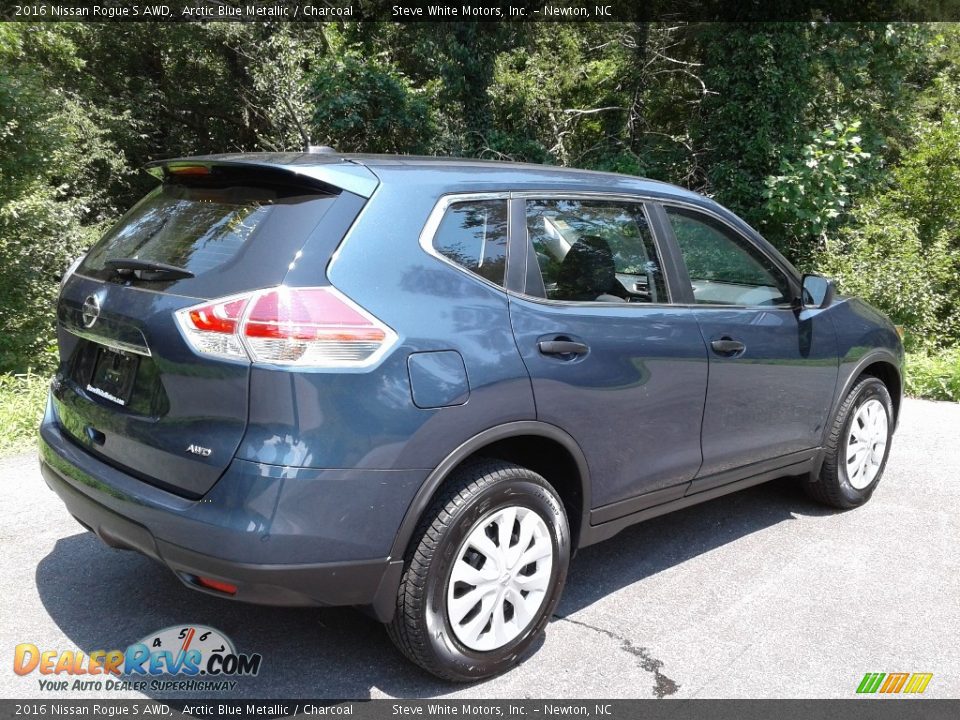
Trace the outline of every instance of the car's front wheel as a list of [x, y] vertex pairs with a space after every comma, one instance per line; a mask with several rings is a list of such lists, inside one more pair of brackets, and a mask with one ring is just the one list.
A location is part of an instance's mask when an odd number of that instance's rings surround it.
[[570, 555], [570, 535], [563, 505], [556, 493], [541, 476], [525, 468], [506, 462], [490, 460], [466, 464], [451, 478], [420, 524], [416, 544], [408, 555], [398, 595], [395, 619], [387, 626], [391, 639], [408, 658], [440, 678], [458, 681], [477, 680], [504, 672], [519, 662], [549, 620], [562, 591]]
[[814, 481], [806, 483], [806, 489], [813, 498], [825, 504], [843, 509], [859, 506], [870, 498], [882, 477], [890, 450], [894, 420], [893, 406], [888, 390], [882, 381], [872, 376], [862, 376], [842, 402], [834, 419], [825, 450], [825, 458], [819, 475]]

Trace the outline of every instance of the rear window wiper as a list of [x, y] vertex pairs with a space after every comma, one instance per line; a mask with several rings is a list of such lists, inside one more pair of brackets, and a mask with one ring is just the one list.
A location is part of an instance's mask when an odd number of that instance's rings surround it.
[[115, 271], [117, 275], [124, 277], [133, 275], [140, 280], [159, 280], [192, 278], [196, 275], [189, 270], [162, 262], [135, 258], [111, 258], [104, 261], [104, 266]]

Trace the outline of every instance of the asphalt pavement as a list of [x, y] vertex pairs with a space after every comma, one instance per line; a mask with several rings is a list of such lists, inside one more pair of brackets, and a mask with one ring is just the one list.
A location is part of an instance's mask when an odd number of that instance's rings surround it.
[[[17, 643], [63, 651], [123, 648], [150, 633], [172, 625], [203, 624], [218, 628], [233, 640], [239, 651], [263, 654], [261, 674], [240, 680], [232, 698], [680, 698], [852, 698], [865, 672], [932, 672], [925, 696], [960, 698], [960, 405], [907, 400], [885, 477], [870, 503], [859, 509], [841, 513], [815, 505], [789, 480], [776, 481], [644, 523], [576, 555], [564, 596], [537, 652], [515, 670], [493, 680], [465, 686], [440, 682], [402, 659], [379, 624], [350, 609], [278, 609], [243, 605], [189, 591], [160, 565], [144, 557], [106, 547], [76, 523], [42, 481], [33, 453], [0, 459], [0, 698], [106, 697], [107, 693], [41, 692], [37, 673], [18, 677], [10, 667]], [[145, 697], [139, 692], [113, 692], [109, 697]]]

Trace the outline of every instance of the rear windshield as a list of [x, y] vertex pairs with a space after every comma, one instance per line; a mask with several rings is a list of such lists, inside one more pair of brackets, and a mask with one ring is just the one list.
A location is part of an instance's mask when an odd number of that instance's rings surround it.
[[242, 252], [245, 247], [256, 240], [259, 231], [274, 214], [294, 211], [305, 202], [331, 198], [327, 196], [297, 194], [279, 189], [242, 186], [218, 187], [193, 187], [165, 183], [142, 200], [90, 250], [80, 269], [99, 275], [110, 259], [131, 258], [164, 263], [188, 270], [198, 277], [221, 268]]

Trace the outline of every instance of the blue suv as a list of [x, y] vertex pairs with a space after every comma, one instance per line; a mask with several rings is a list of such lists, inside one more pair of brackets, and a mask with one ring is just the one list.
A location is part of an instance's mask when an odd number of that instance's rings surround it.
[[271, 605], [348, 605], [361, 607], [383, 622], [400, 651], [428, 671], [450, 680], [473, 680], [502, 672], [518, 662], [544, 628], [561, 595], [571, 554], [634, 523], [781, 476], [797, 476], [815, 499], [843, 509], [867, 502], [881, 478], [900, 410], [903, 352], [897, 330], [882, 314], [858, 299], [835, 297], [830, 281], [803, 275], [740, 219], [711, 200], [675, 186], [619, 175], [520, 164], [323, 153], [206, 156], [157, 162], [150, 169], [160, 182], [65, 275], [57, 309], [60, 360], [39, 435], [42, 475], [76, 519], [112, 547], [137, 550], [165, 564], [186, 586], [215, 596]]

